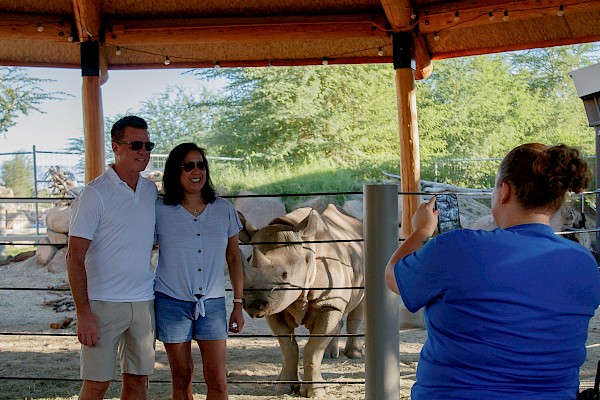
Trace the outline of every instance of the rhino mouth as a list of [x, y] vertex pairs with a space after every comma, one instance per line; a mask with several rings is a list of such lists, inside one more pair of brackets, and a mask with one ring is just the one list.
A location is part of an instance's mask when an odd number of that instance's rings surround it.
[[269, 314], [269, 302], [264, 299], [247, 299], [246, 303], [244, 308], [251, 318], [261, 318]]

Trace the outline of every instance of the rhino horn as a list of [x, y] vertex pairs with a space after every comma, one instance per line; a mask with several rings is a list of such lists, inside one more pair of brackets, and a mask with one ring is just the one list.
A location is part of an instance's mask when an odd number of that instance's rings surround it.
[[248, 243], [252, 240], [251, 239], [254, 234], [258, 229], [248, 222], [242, 213], [238, 211], [238, 216], [242, 224], [243, 228], [239, 233], [238, 236], [239, 240], [243, 243]]
[[317, 230], [318, 217], [318, 213], [313, 209], [302, 221], [295, 226], [293, 230], [300, 233], [303, 238], [310, 238], [316, 236]]
[[270, 266], [272, 265], [272, 261], [267, 257], [259, 250], [255, 247], [253, 249], [253, 256], [254, 265], [261, 266], [259, 267], [266, 266]]

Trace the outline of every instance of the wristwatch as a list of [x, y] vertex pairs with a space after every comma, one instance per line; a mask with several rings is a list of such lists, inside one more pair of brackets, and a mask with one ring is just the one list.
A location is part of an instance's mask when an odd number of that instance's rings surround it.
[[243, 298], [234, 298], [233, 301], [234, 305], [236, 303], [241, 303], [239, 304], [245, 305], [245, 299]]

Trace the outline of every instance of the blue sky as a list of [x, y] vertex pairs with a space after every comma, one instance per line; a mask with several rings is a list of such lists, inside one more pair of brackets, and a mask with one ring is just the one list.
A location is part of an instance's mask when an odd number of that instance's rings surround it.
[[[17, 125], [5, 133], [0, 133], [0, 153], [14, 152], [20, 150], [30, 150], [34, 144], [39, 151], [63, 151], [68, 145], [68, 137], [83, 137], [83, 124], [81, 94], [81, 70], [74, 69], [26, 68], [30, 76], [55, 80], [41, 85], [44, 90], [65, 92], [75, 96], [59, 100], [45, 102], [40, 107], [46, 114], [32, 113], [28, 116], [19, 115]], [[175, 69], [162, 69], [159, 70], [110, 71], [108, 81], [102, 86], [103, 108], [104, 116], [109, 117], [129, 111], [133, 112], [139, 109], [142, 101], [150, 99], [153, 95], [162, 92], [169, 86], [181, 86], [192, 90], [198, 89], [207, 84], [189, 75], [181, 75], [187, 70]]]

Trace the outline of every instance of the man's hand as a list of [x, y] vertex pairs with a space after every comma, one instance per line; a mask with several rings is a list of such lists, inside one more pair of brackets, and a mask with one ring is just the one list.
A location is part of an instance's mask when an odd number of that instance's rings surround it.
[[77, 329], [78, 339], [80, 343], [86, 346], [91, 347], [95, 347], [99, 340], [99, 331], [96, 319], [94, 315], [91, 311], [85, 312], [77, 313]]

